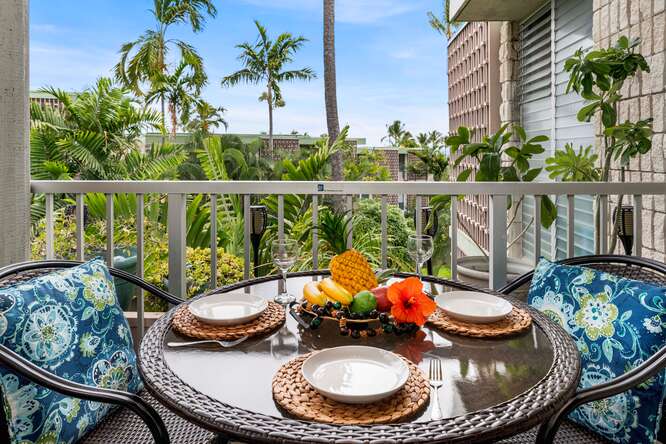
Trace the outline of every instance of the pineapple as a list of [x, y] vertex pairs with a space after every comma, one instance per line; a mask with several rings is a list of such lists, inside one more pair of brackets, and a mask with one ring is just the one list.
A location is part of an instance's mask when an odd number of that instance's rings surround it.
[[370, 290], [378, 286], [378, 282], [374, 273], [364, 256], [356, 250], [352, 249], [334, 257], [330, 263], [330, 269], [333, 280], [341, 285], [353, 295], [364, 290]]

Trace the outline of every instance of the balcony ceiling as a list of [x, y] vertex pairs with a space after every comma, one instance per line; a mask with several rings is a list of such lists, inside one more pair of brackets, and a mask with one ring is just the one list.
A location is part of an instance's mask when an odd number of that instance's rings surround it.
[[542, 6], [548, 2], [548, 0], [451, 0], [450, 7], [450, 15], [451, 21], [460, 21], [464, 22], [481, 21], [519, 21], [528, 17]]

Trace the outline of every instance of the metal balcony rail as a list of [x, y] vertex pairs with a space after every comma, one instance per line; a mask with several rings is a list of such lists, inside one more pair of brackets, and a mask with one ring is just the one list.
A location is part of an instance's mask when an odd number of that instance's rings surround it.
[[[534, 196], [535, 201], [533, 217], [534, 251], [540, 252], [541, 238], [539, 201], [542, 196], [567, 196], [567, 256], [574, 256], [574, 195], [600, 196], [601, 216], [599, 250], [605, 251], [608, 237], [608, 198], [613, 195], [632, 195], [633, 206], [634, 254], [641, 257], [642, 235], [642, 199], [644, 195], [666, 195], [666, 183], [540, 183], [380, 182], [220, 181], [31, 181], [32, 194], [44, 194], [46, 199], [46, 259], [54, 258], [54, 194], [76, 195], [76, 244], [77, 259], [84, 260], [84, 195], [88, 193], [102, 193], [107, 196], [106, 213], [107, 261], [112, 267], [114, 253], [114, 222], [113, 194], [135, 194], [137, 198], [137, 274], [143, 278], [144, 266], [144, 194], [167, 194], [168, 210], [167, 215], [169, 258], [168, 265], [169, 291], [178, 296], [186, 295], [186, 214], [187, 196], [191, 194], [208, 194], [211, 198], [211, 218], [217, 217], [217, 195], [243, 195], [244, 212], [244, 278], [250, 278], [250, 205], [252, 196], [277, 195], [278, 238], [284, 237], [284, 195], [306, 195], [312, 197], [312, 243], [313, 265], [316, 270], [319, 245], [317, 228], [320, 197], [331, 195], [346, 196], [347, 209], [351, 210], [354, 196], [372, 196], [381, 198], [381, 265], [386, 268], [388, 247], [387, 224], [388, 196], [400, 195], [415, 196], [416, 231], [419, 235], [422, 227], [422, 197], [440, 195], [488, 195], [490, 242], [489, 248], [490, 288], [498, 289], [507, 282], [507, 197]], [[452, 199], [450, 236], [451, 248], [451, 279], [457, 279], [457, 199]], [[211, 287], [216, 287], [217, 257], [217, 225], [214, 218], [211, 222]], [[139, 335], [143, 334], [143, 294], [137, 299], [137, 312]], [[351, 247], [353, 226], [347, 235], [347, 244]], [[535, 264], [540, 254], [536, 253], [534, 259]]]

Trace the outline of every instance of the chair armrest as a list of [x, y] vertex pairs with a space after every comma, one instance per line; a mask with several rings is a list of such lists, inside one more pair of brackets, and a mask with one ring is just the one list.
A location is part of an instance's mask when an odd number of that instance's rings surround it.
[[653, 377], [666, 367], [666, 347], [663, 347], [642, 364], [626, 373], [618, 377], [604, 383], [585, 389], [579, 391], [562, 407], [550, 417], [550, 419], [542, 424], [538, 432], [536, 440], [537, 443], [552, 443], [554, 439], [560, 424], [569, 413], [576, 408], [584, 404], [613, 396], [624, 392], [636, 386]]
[[165, 424], [151, 405], [135, 394], [114, 390], [94, 387], [70, 381], [53, 374], [32, 363], [5, 346], [0, 344], [0, 364], [34, 383], [52, 390], [64, 395], [92, 401], [108, 403], [128, 408], [138, 415], [148, 427], [156, 443], [161, 444], [169, 444], [169, 436]]
[[[31, 261], [11, 265], [0, 269], [0, 279], [10, 275], [26, 271], [41, 269], [62, 268], [71, 268], [82, 264], [84, 262], [67, 260], [42, 260], [40, 261]], [[113, 277], [117, 277], [127, 281], [160, 298], [171, 304], [177, 305], [185, 301], [184, 300], [161, 289], [130, 273], [112, 267], [108, 269]]]

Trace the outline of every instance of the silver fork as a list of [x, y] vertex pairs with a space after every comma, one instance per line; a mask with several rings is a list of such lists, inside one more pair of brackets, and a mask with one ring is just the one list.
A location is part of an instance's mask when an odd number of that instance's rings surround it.
[[223, 348], [230, 348], [235, 346], [243, 342], [249, 338], [249, 336], [245, 336], [238, 339], [230, 341], [210, 340], [204, 340], [188, 342], [168, 342], [167, 345], [173, 348], [196, 346], [206, 344], [216, 344]]
[[441, 364], [441, 360], [437, 358], [432, 358], [429, 363], [429, 383], [432, 388], [432, 394], [433, 402], [431, 412], [431, 420], [438, 420], [442, 419], [443, 415], [440, 407], [438, 395], [438, 390], [443, 384], [443, 380]]

